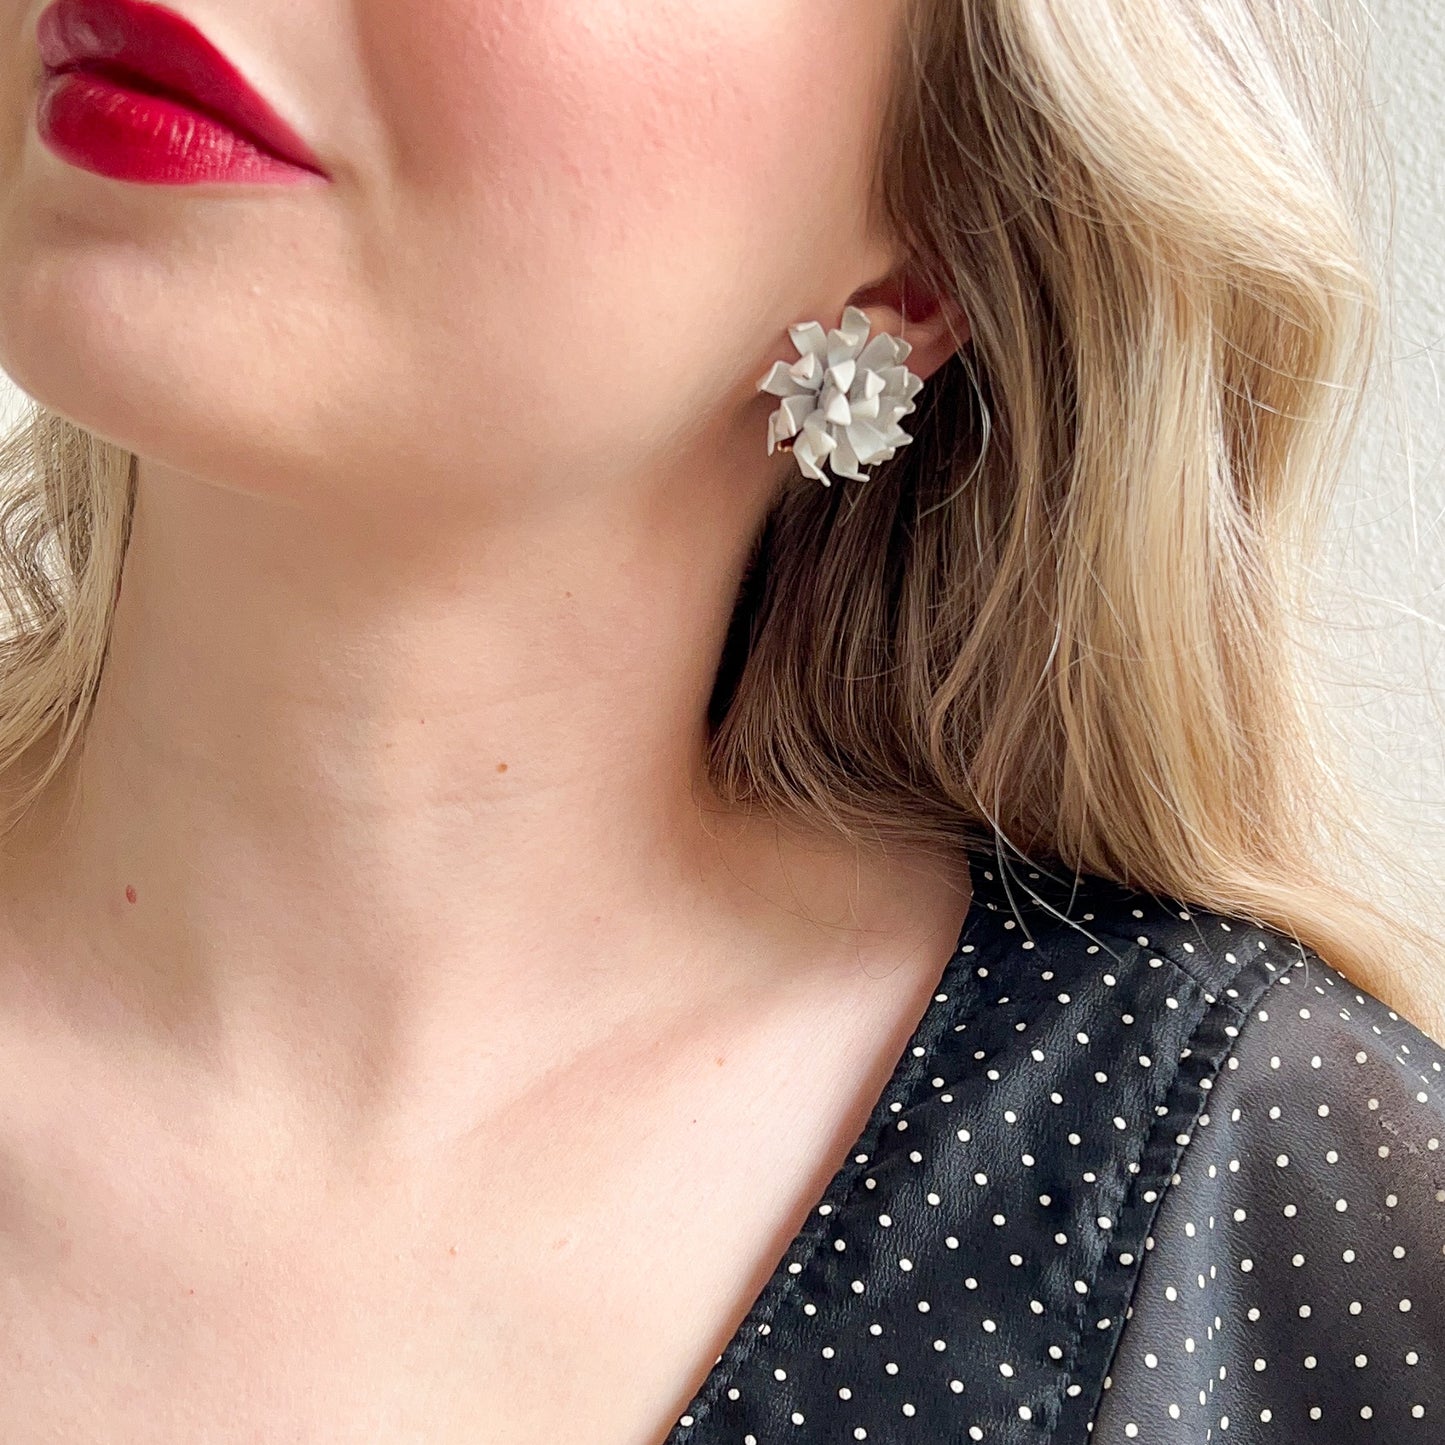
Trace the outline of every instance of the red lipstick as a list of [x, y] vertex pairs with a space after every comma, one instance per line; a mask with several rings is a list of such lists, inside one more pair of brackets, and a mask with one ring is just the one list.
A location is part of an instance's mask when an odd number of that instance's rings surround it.
[[276, 184], [329, 178], [309, 147], [203, 34], [175, 12], [147, 0], [57, 0], [38, 17], [37, 38], [46, 73], [38, 98], [37, 128], [42, 141], [68, 163], [112, 178], [141, 183], [177, 185], [223, 182]]

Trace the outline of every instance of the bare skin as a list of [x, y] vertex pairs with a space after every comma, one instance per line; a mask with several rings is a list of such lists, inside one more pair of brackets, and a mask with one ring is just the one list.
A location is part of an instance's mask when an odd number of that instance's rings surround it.
[[93, 1004], [76, 1017], [37, 970], [5, 975], [11, 992], [0, 1047], [7, 1062], [0, 1106], [0, 1346], [8, 1386], [0, 1400], [0, 1437], [12, 1442], [401, 1441], [534, 1445], [564, 1439], [655, 1445], [666, 1437], [852, 1144], [934, 988], [957, 931], [958, 893], [916, 883], [903, 894], [937, 917], [934, 935], [872, 949], [857, 967], [824, 961], [789, 979], [776, 958], [749, 978], [721, 955], [694, 960], [710, 987], [674, 993], [562, 1054], [484, 1022], [477, 1051], [438, 1092], [465, 1132], [437, 1141], [437, 1108], [391, 1097], [370, 1110], [325, 1108], [297, 1097], [310, 1078], [270, 1079], [258, 1065], [224, 1061], [196, 1043], [157, 1039]]
[[[548, 961], [556, 995], [470, 1009], [456, 1054], [439, 1059], [358, 1052], [306, 1057], [295, 1011], [243, 1030], [210, 999], [146, 996], [156, 980], [105, 968], [103, 958], [39, 949], [16, 930], [7, 940], [0, 1026], [0, 1343], [8, 1386], [0, 1400], [0, 1437], [8, 1441], [476, 1441], [532, 1445], [568, 1438], [626, 1445], [664, 1440], [861, 1130], [951, 951], [969, 895], [946, 871], [855, 859], [877, 936], [810, 923], [813, 947], [748, 958], [753, 940], [691, 935], [665, 987], [660, 958], [642, 990], [636, 962], [589, 952]], [[65, 871], [45, 837], [71, 836], [57, 806], [29, 825], [26, 861]], [[839, 862], [774, 846], [821, 891]], [[788, 906], [752, 899], [753, 915], [798, 922]], [[718, 856], [735, 853], [741, 829], [717, 829]], [[314, 1018], [337, 1001], [311, 999]]]
[[899, 248], [867, 225], [868, 164], [898, 7], [846, 0], [460, 0], [176, 1], [314, 144], [332, 180], [308, 189], [132, 186], [70, 167], [39, 144], [32, 122], [37, 2], [0, 0], [0, 364], [42, 403], [140, 456], [138, 502], [103, 685], [83, 747], [0, 858], [0, 1440], [109, 1442], [388, 1441], [656, 1445], [685, 1405], [852, 1142], [936, 984], [968, 905], [966, 871], [896, 851], [867, 853], [741, 815], [710, 796], [701, 768], [707, 701], [747, 549], [792, 460], [764, 452], [768, 398], [753, 389], [800, 319], [836, 324], [849, 301], [915, 345], [909, 365], [926, 378], [953, 348], [944, 314], [903, 321]]

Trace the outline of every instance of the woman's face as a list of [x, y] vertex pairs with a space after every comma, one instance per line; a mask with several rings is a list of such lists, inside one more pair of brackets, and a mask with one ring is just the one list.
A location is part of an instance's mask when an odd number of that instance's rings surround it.
[[306, 185], [144, 186], [70, 166], [41, 142], [34, 118], [42, 70], [35, 31], [44, 0], [0, 0], [0, 365], [44, 404], [146, 457], [237, 489], [284, 494], [340, 477], [356, 498], [434, 487], [453, 502], [519, 483], [535, 498], [637, 476], [702, 452], [764, 458], [768, 399], [753, 388], [773, 357], [792, 357], [783, 328], [811, 317], [834, 321], [850, 292], [888, 269], [893, 252], [865, 230], [873, 142], [884, 103], [899, 0], [278, 0], [175, 0], [170, 7], [201, 30], [311, 146], [331, 179]]

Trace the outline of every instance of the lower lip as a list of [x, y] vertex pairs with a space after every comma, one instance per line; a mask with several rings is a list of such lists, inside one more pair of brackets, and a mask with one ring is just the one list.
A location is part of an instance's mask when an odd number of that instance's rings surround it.
[[144, 92], [95, 71], [75, 70], [49, 74], [38, 99], [37, 129], [45, 145], [70, 164], [114, 179], [155, 185], [189, 185], [214, 183], [289, 184], [325, 179], [315, 172], [273, 155], [223, 123], [178, 101]]

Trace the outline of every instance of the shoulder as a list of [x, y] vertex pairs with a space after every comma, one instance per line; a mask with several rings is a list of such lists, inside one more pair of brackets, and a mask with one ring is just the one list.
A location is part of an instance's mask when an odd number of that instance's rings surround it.
[[[1308, 1105], [1319, 1120], [1334, 1116], [1336, 1130], [1355, 1120], [1368, 1131], [1388, 1133], [1405, 1116], [1427, 1129], [1417, 1156], [1441, 1156], [1440, 1131], [1426, 1126], [1445, 1121], [1445, 1048], [1365, 989], [1349, 981], [1308, 946], [1277, 928], [1093, 877], [1063, 880], [1031, 870], [1008, 881], [990, 870], [984, 876], [980, 902], [989, 922], [979, 930], [1018, 941], [988, 950], [1003, 961], [1001, 976], [1023, 984], [1034, 969], [1052, 985], [1065, 978], [1130, 1030], [1158, 1023], [1124, 1011], [1128, 1001], [1144, 999], [1188, 1020], [1189, 1043], [1223, 1040], [1216, 1063], [1223, 1078], [1207, 1085], [1205, 1094], [1228, 1078], [1241, 1094], [1272, 1093], [1276, 1110]], [[1390, 1160], [1389, 1139], [1377, 1139], [1377, 1158]], [[1023, 961], [1027, 951], [1048, 966]], [[1200, 1115], [1205, 1128], [1218, 1109]]]
[[[1016, 1079], [1035, 1066], [1047, 1072], [1051, 1101], [1073, 1115], [1059, 1167], [1082, 1148], [1103, 1159], [1118, 1185], [1097, 1223], [1108, 1226], [1081, 1311], [1060, 1423], [1092, 1427], [1091, 1440], [1202, 1438], [1226, 1429], [1235, 1440], [1277, 1439], [1281, 1424], [1326, 1428], [1331, 1441], [1376, 1439], [1387, 1420], [1402, 1440], [1438, 1439], [1445, 1401], [1445, 1050], [1280, 930], [1097, 879], [1013, 873], [983, 877], [975, 942], [996, 987], [960, 1007], [959, 1026], [975, 1046], [957, 1068], [984, 1053], [1012, 1060]], [[1076, 1199], [1074, 1227], [1087, 1236], [1094, 1202]], [[1075, 1179], [1109, 1178], [1097, 1166]], [[1022, 1025], [1028, 1049], [1008, 1036]]]
[[[939, 986], [867, 1128], [778, 1268], [725, 1374], [740, 1439], [784, 1377], [791, 1409], [818, 1434], [891, 1435], [900, 1413], [931, 1438], [1071, 1440], [1296, 1439], [1270, 1423], [1332, 1421], [1320, 1440], [1350, 1440], [1340, 1412], [1389, 1411], [1404, 1445], [1445, 1414], [1431, 1340], [1445, 1338], [1438, 1273], [1435, 1089], [1437, 1050], [1280, 933], [1095, 878], [996, 870], [985, 860], [975, 869], [975, 905]], [[1369, 1398], [1344, 1396], [1385, 1349], [1393, 1375], [1377, 1372]], [[1381, 1168], [1395, 1161], [1414, 1171], [1409, 1189]], [[1318, 1243], [1279, 1234], [1309, 1221]], [[1336, 1395], [1318, 1396], [1328, 1359]], [[1301, 1318], [1321, 1338], [1297, 1340]], [[1326, 1233], [1348, 1221], [1356, 1239]]]
[[[1175, 1103], [1181, 1114], [1189, 1114], [1188, 1087], [1196, 1085], [1194, 1118], [1178, 1146], [1199, 1156], [1251, 1132], [1323, 1146], [1318, 1156], [1300, 1155], [1300, 1174], [1322, 1179], [1345, 1164], [1344, 1145], [1365, 1177], [1382, 1184], [1408, 1177], [1439, 1207], [1435, 1226], [1445, 1235], [1445, 1048], [1369, 992], [1348, 980], [1310, 948], [1276, 928], [1089, 876], [1065, 883], [1030, 871], [1031, 894], [996, 877], [986, 879], [981, 901], [991, 921], [982, 931], [1020, 941], [986, 948], [1009, 984], [1028, 991], [1033, 973], [1051, 990], [1072, 987], [1069, 1002], [1084, 1005], [1098, 1025], [1088, 1044], [1126, 1053], [1144, 1038], [1179, 1052], [1158, 1061], [1179, 1066]], [[1237, 1176], [1244, 1166], [1231, 1158], [1229, 1172]], [[1334, 1212], [1348, 1214], [1347, 1200]]]
[[[1346, 1055], [1364, 1074], [1421, 1096], [1415, 1101], [1425, 1109], [1445, 1107], [1445, 1049], [1366, 990], [1348, 981], [1308, 946], [1278, 928], [1089, 875], [1070, 878], [1033, 869], [1005, 871], [980, 866], [974, 874], [980, 904], [969, 940], [1000, 963], [999, 977], [1013, 983], [1064, 981], [1111, 1005], [1142, 996], [1195, 1023], [1207, 1023], [1229, 1043], [1219, 1062], [1229, 1073], [1265, 1065], [1273, 1075], [1318, 1089], [1327, 1070], [1325, 1054]], [[1126, 1026], [1150, 1025], [1135, 1013]], [[1328, 1086], [1343, 1082], [1335, 1073]]]
[[1241, 1010], [1284, 971], [1310, 956], [1308, 949], [1275, 928], [1092, 875], [1073, 876], [1032, 867], [999, 868], [977, 863], [972, 874], [982, 928], [1002, 929], [1020, 940], [1020, 946], [1041, 949], [1080, 976], [1095, 976], [1095, 965], [1118, 964], [1131, 973], [1144, 969], [1163, 970], [1192, 984], [1206, 1003], [1222, 1000], [1226, 1008]]
[[[1067, 970], [1074, 993], [1092, 998], [1098, 1023], [1091, 1037], [1126, 1072], [1132, 1050], [1122, 1041], [1147, 1036], [1157, 1064], [1175, 1077], [1154, 1095], [1150, 1127], [1119, 1152], [1132, 1177], [1092, 1289], [1102, 1316], [1111, 1297], [1121, 1308], [1099, 1339], [1079, 1338], [1075, 1378], [1094, 1442], [1227, 1436], [1237, 1441], [1305, 1438], [1373, 1442], [1387, 1429], [1400, 1441], [1438, 1440], [1445, 1421], [1445, 1049], [1277, 929], [1086, 879], [1068, 906], [1051, 883], [1034, 899], [984, 895], [999, 937], [1027, 932], [1056, 979]], [[1021, 944], [1000, 957], [1001, 970], [1023, 976]], [[1109, 1083], [1110, 1109], [1139, 1091]]]

